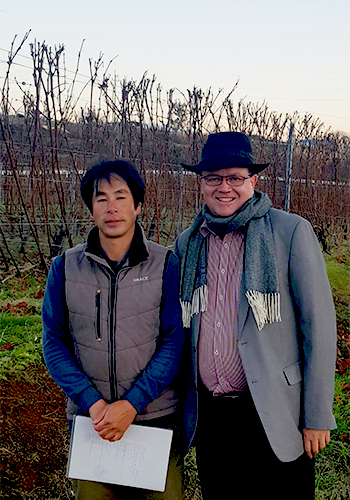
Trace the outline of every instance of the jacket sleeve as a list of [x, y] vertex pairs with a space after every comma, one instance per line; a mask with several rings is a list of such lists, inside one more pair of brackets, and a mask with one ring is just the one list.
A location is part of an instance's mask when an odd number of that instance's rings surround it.
[[186, 251], [188, 244], [190, 232], [191, 228], [189, 228], [184, 231], [176, 238], [174, 246], [174, 254], [181, 260], [183, 257]]
[[163, 278], [162, 296], [160, 312], [160, 326], [159, 339], [156, 352], [145, 369], [125, 397], [140, 413], [147, 405], [147, 404], [156, 399], [166, 390], [179, 372], [185, 335], [181, 321], [181, 310], [178, 293], [179, 287], [179, 263], [178, 259], [174, 254], [170, 254], [165, 267]]
[[84, 413], [88, 413], [89, 407], [101, 398], [100, 394], [94, 389], [89, 379], [80, 369], [75, 359], [73, 352], [73, 344], [69, 333], [68, 320], [68, 311], [65, 299], [64, 272], [64, 261], [62, 256], [54, 259], [48, 275], [43, 303], [42, 313], [43, 331], [43, 353], [45, 362], [52, 377], [58, 386], [60, 386], [68, 397], [81, 408]]
[[332, 429], [336, 428], [333, 412], [334, 381], [336, 352], [336, 319], [331, 290], [328, 279], [324, 260], [316, 237], [310, 224], [302, 218], [295, 229], [292, 239], [290, 253], [290, 282], [301, 334], [301, 340], [303, 348], [303, 408], [302, 423], [304, 428], [319, 429]]

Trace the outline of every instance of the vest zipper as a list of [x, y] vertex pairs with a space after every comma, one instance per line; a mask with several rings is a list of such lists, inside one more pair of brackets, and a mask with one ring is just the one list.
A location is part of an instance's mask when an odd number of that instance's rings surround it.
[[96, 339], [99, 343], [101, 340], [101, 294], [101, 290], [97, 290], [95, 299], [96, 313]]
[[111, 402], [115, 402], [118, 398], [117, 387], [116, 360], [116, 347], [115, 330], [116, 320], [115, 316], [116, 304], [116, 276], [112, 274], [111, 279], [110, 308], [110, 324], [109, 347], [109, 374], [110, 380], [111, 398]]

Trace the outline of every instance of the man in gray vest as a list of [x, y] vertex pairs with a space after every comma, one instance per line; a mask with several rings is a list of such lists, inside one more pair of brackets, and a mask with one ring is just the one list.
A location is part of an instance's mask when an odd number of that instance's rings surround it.
[[[43, 350], [45, 360], [51, 375], [67, 396], [67, 413], [70, 425], [75, 414], [90, 416], [95, 430], [104, 440], [113, 441], [120, 440], [132, 422], [177, 430], [178, 426], [178, 405], [176, 379], [179, 369], [184, 339], [178, 290], [179, 272], [178, 258], [164, 247], [146, 240], [137, 219], [144, 199], [144, 183], [137, 171], [130, 163], [123, 161], [101, 162], [88, 170], [81, 182], [81, 195], [91, 213], [95, 225], [88, 235], [87, 242], [70, 249], [53, 261], [48, 277], [43, 304]], [[95, 499], [134, 499], [155, 498], [180, 500], [182, 496], [181, 468], [176, 457], [177, 438], [174, 438], [165, 494], [131, 488], [84, 481], [77, 481], [76, 498], [80, 500]]]
[[199, 165], [181, 165], [200, 175], [202, 192], [205, 204], [191, 227], [178, 237], [174, 251], [181, 259], [180, 291], [184, 326], [189, 328], [191, 347], [187, 352], [188, 373], [185, 413], [188, 443], [196, 445], [198, 469], [204, 500], [265, 498], [271, 500], [314, 499], [313, 457], [330, 441], [330, 429], [336, 428], [332, 412], [336, 348], [335, 315], [331, 292], [320, 247], [309, 223], [301, 217], [273, 209], [267, 195], [255, 190], [257, 174], [268, 165], [253, 163], [251, 144], [247, 136], [241, 133], [228, 132], [209, 135]]

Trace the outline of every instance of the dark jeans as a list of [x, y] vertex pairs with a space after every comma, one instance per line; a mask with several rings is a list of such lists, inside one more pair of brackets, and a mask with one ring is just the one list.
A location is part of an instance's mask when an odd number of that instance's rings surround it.
[[264, 498], [271, 500], [313, 500], [315, 487], [314, 470], [314, 461], [309, 459], [306, 454], [291, 462], [281, 462], [276, 456], [272, 450], [248, 390], [242, 395], [237, 398], [213, 397], [208, 391], [201, 389], [199, 400], [199, 419], [195, 442], [197, 457], [197, 465], [204, 500], [217, 500], [225, 499], [244, 500]]

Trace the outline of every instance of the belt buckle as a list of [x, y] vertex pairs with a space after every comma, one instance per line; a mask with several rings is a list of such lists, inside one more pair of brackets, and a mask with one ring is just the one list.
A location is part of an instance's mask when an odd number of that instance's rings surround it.
[[226, 398], [235, 399], [239, 397], [240, 395], [241, 394], [236, 394], [224, 393], [220, 396]]

